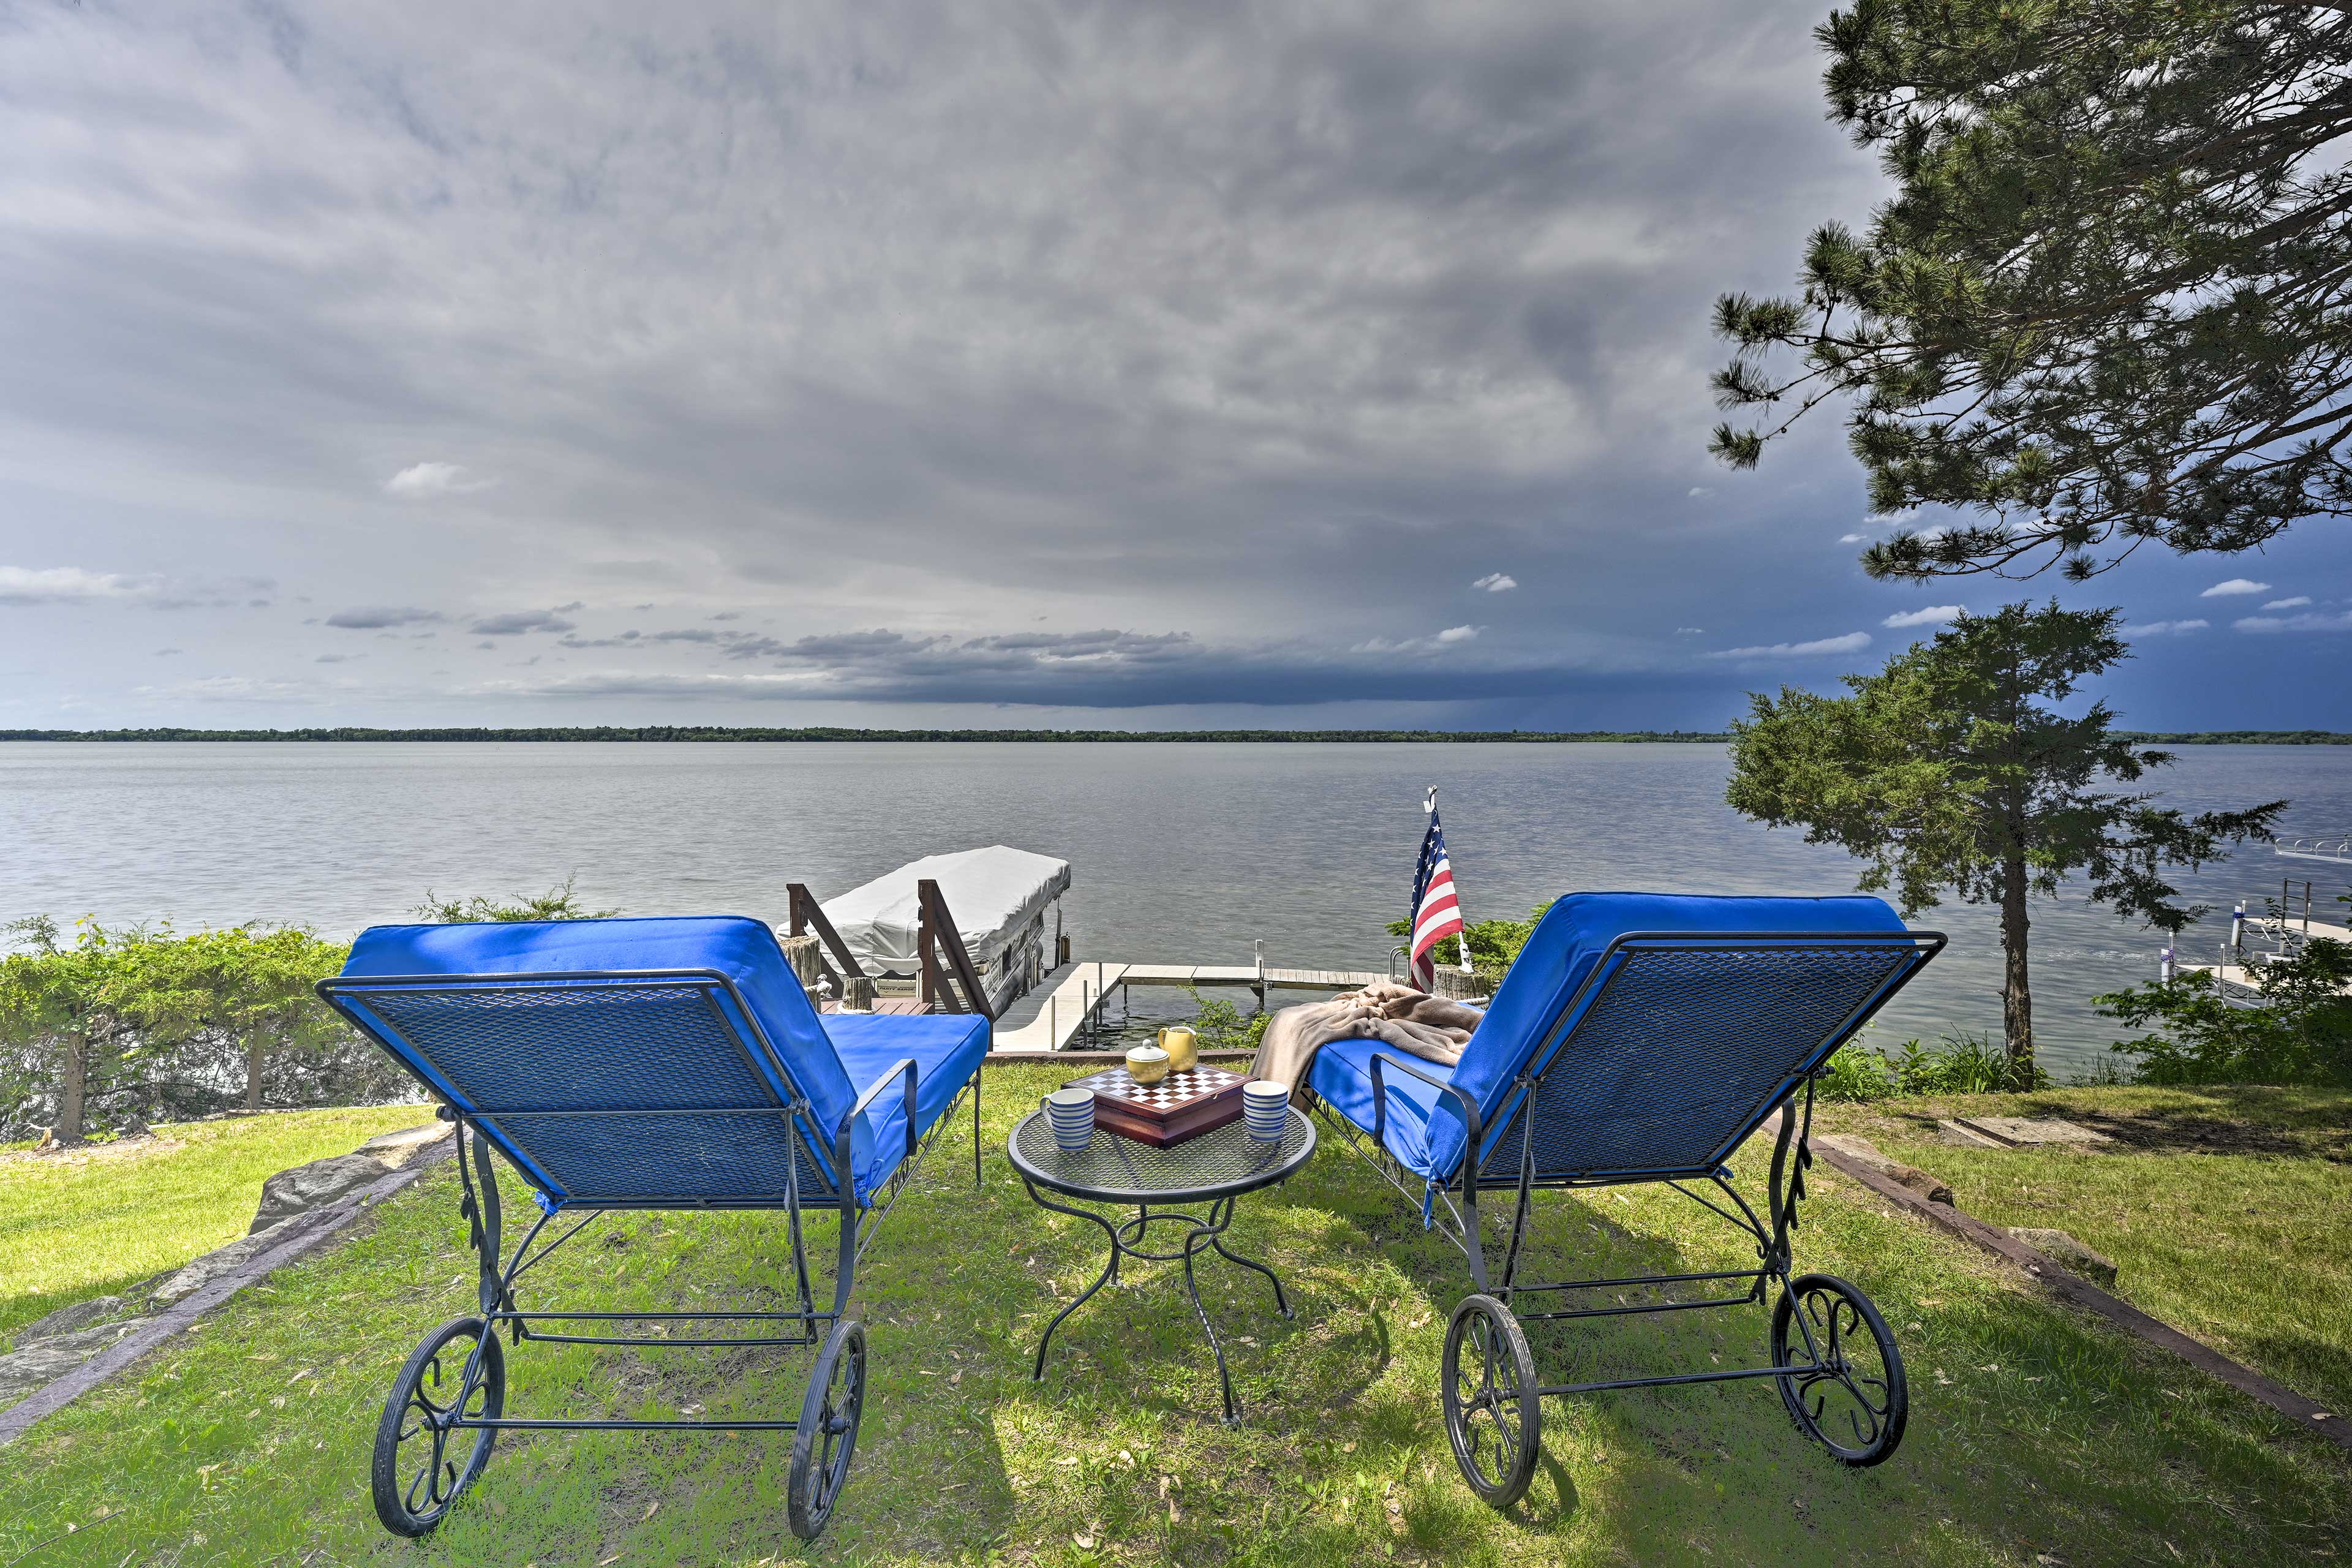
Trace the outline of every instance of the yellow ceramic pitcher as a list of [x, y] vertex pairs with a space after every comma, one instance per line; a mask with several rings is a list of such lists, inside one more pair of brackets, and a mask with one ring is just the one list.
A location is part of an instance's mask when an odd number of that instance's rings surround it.
[[1174, 1026], [1161, 1028], [1158, 1033], [1158, 1045], [1168, 1056], [1170, 1071], [1181, 1072], [1192, 1068], [1199, 1061], [1196, 1032], [1189, 1026]]

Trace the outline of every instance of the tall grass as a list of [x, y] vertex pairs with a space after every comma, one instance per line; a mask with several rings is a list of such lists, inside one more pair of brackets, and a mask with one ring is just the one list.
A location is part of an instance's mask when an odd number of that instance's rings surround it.
[[1915, 1037], [1906, 1040], [1890, 1054], [1852, 1043], [1838, 1051], [1816, 1079], [1817, 1092], [1827, 1100], [1862, 1104], [1902, 1096], [1937, 1093], [1968, 1094], [2017, 1091], [2048, 1086], [2048, 1075], [2030, 1068], [2022, 1075], [2011, 1065], [2000, 1045], [1983, 1034], [1949, 1030], [1932, 1047]]

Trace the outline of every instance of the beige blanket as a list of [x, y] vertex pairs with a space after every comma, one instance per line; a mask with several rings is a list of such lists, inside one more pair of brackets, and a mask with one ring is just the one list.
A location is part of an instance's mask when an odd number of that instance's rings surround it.
[[1312, 1098], [1304, 1083], [1315, 1055], [1324, 1045], [1344, 1038], [1378, 1038], [1412, 1055], [1452, 1068], [1482, 1016], [1478, 1010], [1383, 980], [1328, 1001], [1287, 1007], [1276, 1014], [1269, 1023], [1253, 1067], [1253, 1079], [1282, 1082], [1290, 1089], [1293, 1103], [1304, 1105]]

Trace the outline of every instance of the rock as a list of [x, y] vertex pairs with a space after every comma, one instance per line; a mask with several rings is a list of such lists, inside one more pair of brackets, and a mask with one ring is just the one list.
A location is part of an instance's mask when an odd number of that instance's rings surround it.
[[1828, 1148], [1877, 1170], [1894, 1163], [1869, 1140], [1853, 1134], [1825, 1133], [1812, 1135], [1811, 1143]]
[[126, 1309], [127, 1304], [123, 1297], [106, 1295], [66, 1304], [17, 1331], [14, 1339], [18, 1345], [27, 1344], [34, 1341], [75, 1332], [119, 1314]]
[[2084, 1126], [2055, 1118], [2027, 1118], [1991, 1116], [1973, 1116], [1958, 1119], [1959, 1125], [2002, 1146], [2024, 1146], [2048, 1144], [2098, 1145], [2113, 1142], [2107, 1135]]
[[134, 1319], [32, 1341], [0, 1359], [0, 1403], [13, 1404], [75, 1369], [84, 1362], [144, 1324], [146, 1319]]
[[158, 1308], [174, 1304], [215, 1279], [243, 1267], [247, 1261], [288, 1239], [283, 1228], [292, 1222], [280, 1221], [263, 1231], [257, 1232], [195, 1258], [156, 1287], [150, 1300]]
[[1918, 1167], [1894, 1163], [1885, 1173], [1900, 1184], [1936, 1203], [1951, 1205], [1955, 1202], [1953, 1188]]
[[357, 1152], [371, 1155], [395, 1168], [404, 1164], [430, 1145], [450, 1136], [455, 1130], [452, 1124], [435, 1121], [379, 1135], [363, 1142]]
[[352, 1193], [373, 1184], [387, 1175], [388, 1164], [370, 1153], [355, 1153], [321, 1160], [278, 1173], [265, 1183], [261, 1201], [248, 1234], [257, 1234], [292, 1215], [327, 1205]]
[[1995, 1149], [2009, 1147], [1999, 1140], [1978, 1131], [1962, 1121], [1954, 1119], [1940, 1119], [1936, 1123], [1939, 1142], [1952, 1146]]
[[1883, 1153], [1869, 1140], [1850, 1134], [1824, 1134], [1814, 1137], [1813, 1142], [1886, 1176], [1933, 1202], [1949, 1205], [1955, 1200], [1951, 1187], [1921, 1169], [1896, 1161]]
[[2105, 1287], [2114, 1287], [2118, 1277], [2117, 1265], [2063, 1230], [2031, 1227], [2010, 1227], [2009, 1235], [2043, 1253], [2066, 1268]]

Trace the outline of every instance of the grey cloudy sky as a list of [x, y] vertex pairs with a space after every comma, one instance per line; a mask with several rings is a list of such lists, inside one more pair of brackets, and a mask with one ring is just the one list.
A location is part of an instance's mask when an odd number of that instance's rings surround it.
[[[1065, 5], [0, 5], [0, 725], [602, 722], [1716, 726], [1751, 688], [1827, 681], [2002, 595], [1980, 582], [1895, 589], [1861, 577], [1862, 486], [1830, 423], [1743, 476], [1706, 458], [1713, 295], [1783, 287], [1813, 223], [1865, 217], [1878, 178], [1822, 114], [1811, 3]], [[2137, 563], [2073, 602], [2125, 602], [2148, 634], [2119, 702], [2138, 722], [2352, 725], [2346, 683], [2293, 678], [2347, 646], [2347, 551], [2311, 524], [2267, 557]]]

